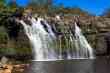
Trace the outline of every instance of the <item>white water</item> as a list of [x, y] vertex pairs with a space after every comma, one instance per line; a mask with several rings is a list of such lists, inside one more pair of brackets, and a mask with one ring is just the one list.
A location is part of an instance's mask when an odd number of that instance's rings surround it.
[[93, 54], [93, 50], [91, 46], [89, 44], [84, 36], [81, 32], [81, 30], [77, 25], [75, 22], [75, 39], [76, 37], [75, 41], [76, 39], [76, 43], [78, 47], [79, 48], [80, 48], [78, 55], [81, 57], [82, 55], [82, 57], [85, 56], [91, 59], [95, 58], [94, 57]]
[[[22, 19], [20, 22], [23, 26], [26, 34], [28, 37], [32, 46], [34, 55], [34, 60], [37, 61], [47, 61], [51, 60], [52, 61], [57, 60], [61, 60], [65, 59], [63, 56], [64, 55], [66, 55], [66, 59], [88, 59], [93, 59], [93, 52], [91, 47], [88, 43], [85, 37], [82, 35], [81, 30], [77, 25], [76, 23], [75, 26], [75, 36], [70, 37], [71, 46], [73, 44], [75, 44], [75, 48], [71, 48], [76, 50], [75, 52], [73, 49], [73, 53], [68, 52], [71, 51], [67, 48], [66, 54], [62, 54], [63, 52], [61, 47], [58, 48], [57, 46], [57, 51], [55, 51], [56, 47], [52, 45], [55, 45], [55, 43], [54, 43], [57, 37], [55, 35], [51, 29], [51, 26], [42, 18], [38, 18], [37, 22], [34, 18], [31, 18], [30, 20], [32, 24], [33, 25], [30, 25], [26, 24]], [[44, 22], [48, 29], [48, 33], [45, 29], [41, 23], [41, 21], [45, 21]], [[57, 44], [60, 45], [62, 44]]]

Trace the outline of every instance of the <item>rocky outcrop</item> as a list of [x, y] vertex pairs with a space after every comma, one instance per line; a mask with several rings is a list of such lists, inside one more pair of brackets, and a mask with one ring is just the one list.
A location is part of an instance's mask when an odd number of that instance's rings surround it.
[[30, 64], [19, 64], [15, 65], [9, 64], [4, 64], [6, 65], [2, 65], [4, 66], [0, 68], [0, 73], [24, 73], [25, 69], [30, 66], [28, 65]]
[[109, 45], [108, 45], [110, 42], [109, 43], [110, 39], [109, 40], [110, 32], [110, 18], [102, 17], [87, 17], [89, 18], [83, 17], [85, 18], [82, 17], [78, 20], [80, 20], [80, 23], [82, 27], [81, 27], [83, 30], [85, 34], [85, 36], [86, 34], [88, 39], [89, 35], [91, 37], [87, 40], [91, 40], [88, 42], [91, 43], [92, 47], [95, 49], [95, 53], [99, 55], [102, 55], [100, 54], [105, 55], [106, 55], [108, 51], [110, 51]]

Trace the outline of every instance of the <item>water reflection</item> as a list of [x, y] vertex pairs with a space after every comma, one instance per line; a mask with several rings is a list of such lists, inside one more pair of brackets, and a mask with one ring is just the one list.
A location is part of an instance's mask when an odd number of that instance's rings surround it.
[[32, 62], [31, 66], [28, 72], [29, 73], [94, 73], [93, 66], [94, 68], [93, 64], [94, 66], [94, 60], [70, 60], [68, 61], [54, 61], [48, 62], [50, 61], [42, 62]]
[[64, 60], [60, 61], [52, 61], [48, 62], [50, 61], [40, 62], [42, 61], [36, 62], [34, 61], [32, 62], [30, 67], [26, 73], [110, 73], [110, 69], [109, 71], [110, 65], [110, 61], [109, 63], [110, 59], [109, 58], [103, 57], [99, 57], [99, 58], [92, 60], [85, 59], [75, 60], [68, 60], [62, 61]]

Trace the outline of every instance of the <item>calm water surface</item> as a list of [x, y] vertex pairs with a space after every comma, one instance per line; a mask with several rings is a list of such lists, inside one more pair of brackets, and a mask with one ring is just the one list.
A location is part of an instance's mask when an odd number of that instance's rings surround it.
[[30, 64], [32, 65], [28, 68], [26, 73], [110, 73], [110, 59], [106, 57], [98, 57], [97, 59], [91, 60], [84, 59], [76, 60], [72, 60], [58, 61], [53, 61], [39, 62], [41, 61], [37, 62], [34, 61]]

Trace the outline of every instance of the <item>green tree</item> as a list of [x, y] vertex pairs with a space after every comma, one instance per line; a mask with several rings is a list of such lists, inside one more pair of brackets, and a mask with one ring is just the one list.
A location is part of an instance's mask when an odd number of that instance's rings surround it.
[[5, 0], [0, 0], [0, 7], [6, 6], [5, 5]]

